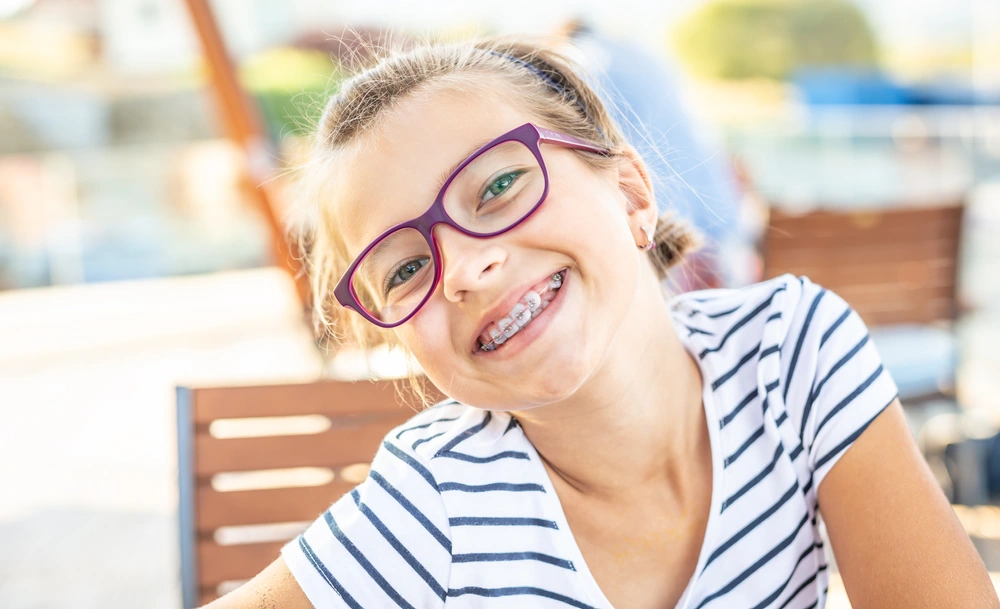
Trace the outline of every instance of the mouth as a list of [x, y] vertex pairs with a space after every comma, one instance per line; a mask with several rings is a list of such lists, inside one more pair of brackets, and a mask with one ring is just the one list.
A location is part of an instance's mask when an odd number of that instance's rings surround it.
[[568, 267], [554, 273], [525, 292], [509, 312], [499, 318], [488, 323], [478, 337], [476, 346], [479, 352], [490, 352], [499, 350], [510, 339], [531, 323], [533, 319], [542, 313], [556, 296], [563, 284], [568, 274]]

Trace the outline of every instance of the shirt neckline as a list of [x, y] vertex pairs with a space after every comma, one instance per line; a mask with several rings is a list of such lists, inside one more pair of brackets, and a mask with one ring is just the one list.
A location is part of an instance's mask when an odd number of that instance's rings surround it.
[[[681, 339], [681, 343], [697, 362], [702, 376], [702, 403], [708, 429], [711, 449], [713, 480], [709, 515], [696, 567], [674, 609], [687, 609], [693, 591], [707, 560], [718, 523], [723, 491], [723, 450], [718, 423], [719, 419], [705, 363], [699, 360], [686, 340]], [[560, 552], [570, 560], [575, 567], [577, 579], [593, 604], [600, 609], [614, 609], [597, 582], [589, 568], [569, 525], [560, 499], [537, 451], [522, 430], [518, 428], [520, 440], [529, 454], [544, 487], [546, 496], [544, 501], [559, 529], [559, 533], [556, 537]]]

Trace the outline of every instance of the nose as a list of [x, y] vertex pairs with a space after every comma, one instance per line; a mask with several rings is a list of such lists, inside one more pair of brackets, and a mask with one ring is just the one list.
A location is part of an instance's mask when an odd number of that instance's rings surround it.
[[433, 229], [442, 263], [442, 287], [445, 297], [450, 301], [457, 303], [466, 298], [468, 294], [484, 289], [498, 280], [501, 269], [507, 258], [507, 251], [494, 239], [485, 239], [468, 236], [449, 226], [441, 225]]

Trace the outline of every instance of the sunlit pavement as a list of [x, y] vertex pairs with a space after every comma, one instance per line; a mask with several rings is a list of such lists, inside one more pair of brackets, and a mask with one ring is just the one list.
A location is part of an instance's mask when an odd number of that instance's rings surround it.
[[180, 606], [176, 511], [176, 470], [174, 388], [177, 384], [244, 384], [315, 379], [322, 368], [288, 278], [274, 268], [198, 277], [0, 293], [0, 437], [0, 606], [9, 609], [138, 607], [176, 609]]

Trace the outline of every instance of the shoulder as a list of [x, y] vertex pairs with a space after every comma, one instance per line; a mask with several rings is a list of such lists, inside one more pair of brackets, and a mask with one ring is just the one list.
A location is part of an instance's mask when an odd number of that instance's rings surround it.
[[452, 399], [447, 399], [417, 414], [401, 425], [391, 430], [385, 437], [383, 446], [394, 446], [412, 453], [423, 460], [428, 459], [433, 455], [433, 448], [448, 440], [464, 428], [471, 421], [481, 418], [482, 411], [462, 404]]
[[367, 478], [323, 513], [300, 535], [282, 548], [282, 555], [296, 580], [315, 607], [382, 607], [405, 598], [414, 607], [441, 607], [445, 600], [452, 554], [450, 522], [438, 479], [431, 462], [436, 445], [462, 433], [468, 422], [481, 416], [481, 411], [447, 400], [420, 413], [385, 435], [374, 458]]
[[482, 419], [483, 412], [450, 399], [424, 410], [386, 434], [372, 462], [367, 483], [385, 487], [387, 483], [400, 490], [411, 492], [419, 489], [421, 494], [440, 493], [432, 463], [433, 457], [444, 446], [475, 422]]
[[530, 460], [518, 433], [508, 433], [517, 427], [517, 422], [509, 413], [484, 410], [449, 400], [420, 413], [387, 434], [373, 462], [370, 477], [384, 476], [383, 471], [391, 472], [408, 486], [430, 487], [438, 494], [453, 487], [455, 479], [467, 478], [483, 480], [498, 473], [495, 463]]
[[740, 334], [740, 329], [757, 326], [761, 327], [775, 321], [771, 330], [772, 344], [783, 345], [787, 339], [796, 337], [804, 326], [808, 327], [815, 322], [835, 321], [849, 312], [848, 304], [836, 294], [811, 281], [808, 277], [786, 274], [739, 289], [717, 289], [696, 291], [679, 295], [671, 300], [671, 308], [682, 338], [701, 337], [695, 340], [713, 351], [734, 339], [760, 340], [761, 336], [753, 332]]
[[671, 308], [679, 335], [703, 360], [708, 354], [741, 355], [758, 344], [781, 345], [802, 304], [816, 288], [808, 279], [787, 274], [739, 289], [717, 289], [696, 291], [683, 294], [671, 300]]

